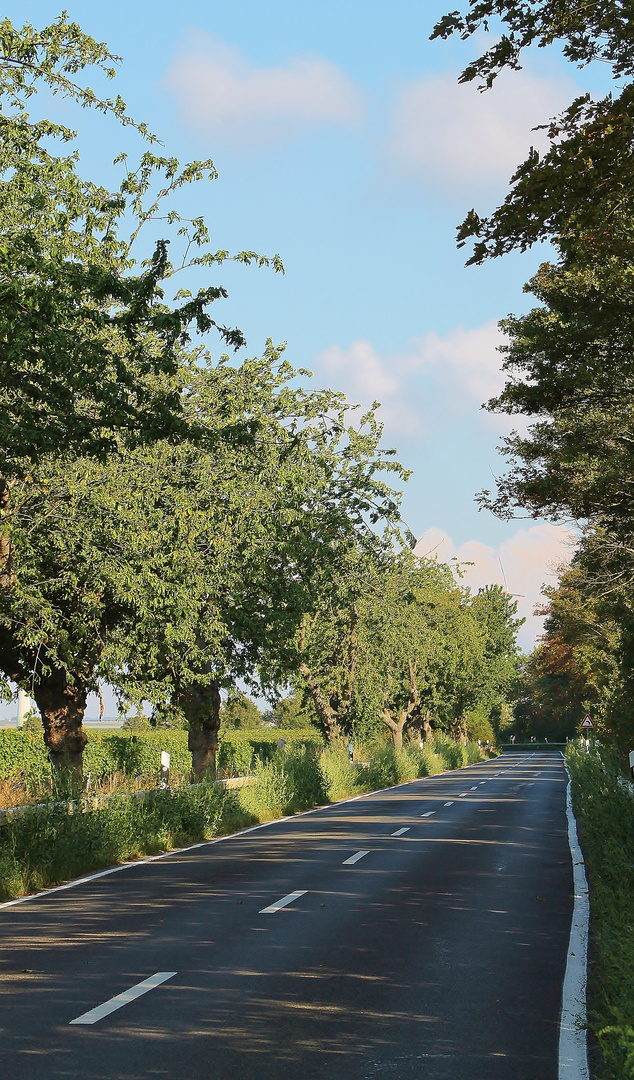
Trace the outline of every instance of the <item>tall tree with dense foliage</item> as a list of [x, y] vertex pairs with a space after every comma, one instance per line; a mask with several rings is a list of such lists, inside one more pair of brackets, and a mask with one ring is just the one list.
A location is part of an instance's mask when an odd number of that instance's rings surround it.
[[346, 580], [337, 602], [323, 605], [309, 616], [305, 614], [299, 639], [300, 667], [304, 690], [313, 700], [325, 734], [331, 739], [339, 734], [351, 736], [359, 722], [387, 727], [396, 750], [402, 749], [404, 733], [411, 731], [430, 733], [432, 725], [464, 738], [469, 711], [480, 705], [490, 712], [505, 700], [517, 671], [516, 603], [493, 586], [473, 596], [457, 583], [450, 567], [434, 560], [416, 560], [406, 552], [374, 563], [362, 560]]
[[[179, 269], [198, 267], [205, 271], [223, 263], [230, 254], [211, 249], [204, 219], [180, 220], [175, 200], [182, 185], [216, 176], [212, 161], [196, 162], [181, 168], [176, 160], [145, 151], [135, 169], [120, 157], [123, 178], [116, 192], [79, 176], [73, 130], [44, 118], [33, 119], [28, 111], [40, 87], [133, 126], [151, 143], [155, 140], [143, 125], [134, 124], [120, 98], [102, 99], [75, 80], [90, 66], [112, 78], [117, 58], [64, 16], [40, 31], [27, 24], [18, 31], [7, 18], [1, 22], [0, 95], [2, 106], [0, 153], [0, 381], [4, 403], [0, 413], [0, 663], [5, 674], [32, 688], [44, 672], [57, 684], [57, 703], [45, 706], [45, 738], [54, 762], [64, 755], [80, 755], [84, 737], [63, 702], [82, 696], [67, 667], [74, 645], [39, 641], [26, 630], [34, 608], [16, 609], [19, 592], [36, 593], [38, 580], [52, 588], [49, 578], [17, 578], [27, 564], [23, 509], [29, 504], [31, 539], [47, 520], [49, 528], [64, 515], [50, 498], [51, 485], [36, 486], [63, 456], [68, 475], [61, 485], [77, 489], [78, 454], [89, 464], [158, 440], [197, 440], [205, 446], [207, 431], [183, 400], [180, 370], [192, 330], [203, 334], [215, 326], [229, 345], [243, 344], [241, 332], [216, 323], [207, 309], [227, 293], [221, 285], [204, 284], [195, 295], [178, 291], [171, 302], [164, 300], [169, 281]], [[144, 231], [160, 218], [163, 237], [136, 256]], [[170, 260], [166, 231], [173, 227], [182, 252]], [[43, 594], [34, 600], [38, 619], [51, 598]], [[250, 251], [234, 256], [244, 262], [267, 262]], [[30, 667], [21, 649], [27, 638], [35, 660]]]
[[[12, 652], [3, 654], [5, 669], [17, 682], [27, 682], [49, 731], [55, 731], [61, 757], [79, 770], [83, 745], [81, 725], [87, 694], [105, 677], [129, 700], [177, 709], [187, 722], [195, 778], [213, 774], [220, 717], [221, 692], [240, 680], [270, 686], [270, 672], [287, 672], [295, 654], [292, 645], [302, 612], [311, 607], [356, 544], [381, 542], [366, 520], [398, 517], [398, 498], [376, 472], [399, 467], [379, 451], [380, 430], [368, 415], [360, 429], [346, 427], [347, 403], [329, 391], [307, 393], [289, 386], [296, 373], [271, 348], [265, 356], [232, 368], [227, 359], [217, 365], [183, 367], [187, 404], [207, 433], [208, 444], [162, 441], [121, 451], [104, 459], [52, 458], [33, 471], [36, 483], [16, 489], [15, 582], [5, 597], [4, 619], [12, 634]], [[39, 504], [44, 496], [49, 511], [44, 515]]]
[[629, 205], [634, 176], [632, 137], [634, 121], [634, 41], [630, 8], [617, 0], [526, 0], [518, 5], [511, 0], [471, 0], [465, 12], [453, 11], [438, 22], [431, 37], [445, 39], [456, 33], [465, 41], [477, 34], [478, 45], [485, 41], [488, 30], [492, 33], [492, 45], [463, 70], [460, 82], [477, 82], [480, 89], [489, 90], [503, 69], [519, 70], [525, 51], [530, 47], [558, 46], [568, 60], [582, 67], [597, 60], [607, 64], [618, 81], [618, 92], [595, 102], [589, 95], [580, 95], [559, 118], [543, 118], [551, 147], [542, 157], [534, 148], [512, 177], [512, 188], [504, 203], [485, 219], [472, 209], [458, 230], [459, 244], [475, 241], [470, 263], [478, 263], [516, 249], [524, 250], [539, 241], [553, 241], [566, 259], [592, 261], [606, 253], [617, 254], [631, 250], [633, 234]]

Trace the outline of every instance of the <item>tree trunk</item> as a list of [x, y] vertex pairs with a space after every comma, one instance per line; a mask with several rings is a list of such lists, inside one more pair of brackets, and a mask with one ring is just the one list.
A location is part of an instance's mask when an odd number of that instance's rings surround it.
[[207, 684], [193, 684], [179, 694], [178, 702], [189, 724], [188, 739], [188, 748], [192, 755], [192, 781], [196, 783], [207, 779], [214, 780], [216, 776], [216, 758], [218, 746], [218, 733], [220, 725], [220, 707], [221, 701], [219, 685], [215, 682]]
[[392, 737], [394, 749], [398, 752], [402, 751], [403, 745], [403, 733], [409, 717], [406, 711], [400, 713], [398, 720], [395, 720], [386, 708], [381, 714], [381, 718], [389, 729]]
[[10, 511], [10, 488], [5, 478], [0, 475], [0, 587], [7, 589], [11, 583], [11, 570], [12, 548], [9, 534], [7, 530], [7, 521]]
[[430, 722], [430, 711], [426, 710], [423, 720], [422, 727], [423, 736], [425, 742], [429, 741], [432, 737], [432, 730]]
[[313, 700], [317, 714], [322, 724], [324, 734], [328, 742], [332, 743], [336, 738], [344, 734], [343, 727], [339, 722], [340, 716], [325, 699], [317, 683], [311, 679], [310, 670], [306, 664], [302, 662], [299, 667], [300, 672], [304, 678], [309, 692]]
[[70, 683], [66, 671], [54, 669], [49, 675], [41, 677], [35, 682], [31, 692], [41, 714], [44, 728], [44, 739], [54, 771], [54, 782], [57, 786], [68, 787], [74, 792], [83, 788], [82, 762], [83, 752], [87, 737], [82, 725], [86, 705], [87, 689]]

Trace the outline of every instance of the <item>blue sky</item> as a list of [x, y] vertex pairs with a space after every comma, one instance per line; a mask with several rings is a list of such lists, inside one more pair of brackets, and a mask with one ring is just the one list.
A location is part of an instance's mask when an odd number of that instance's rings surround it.
[[[566, 105], [581, 89], [599, 90], [606, 74], [569, 68], [555, 51], [539, 50], [520, 73], [505, 76], [489, 95], [457, 84], [457, 74], [478, 49], [478, 43], [428, 41], [434, 21], [456, 2], [393, 0], [390, 6], [372, 1], [233, 0], [231, 5], [185, 0], [178, 4], [141, 0], [100, 4], [68, 0], [68, 15], [123, 58], [115, 85], [133, 113], [159, 135], [168, 151], [183, 159], [212, 156], [221, 178], [188, 194], [184, 207], [207, 217], [216, 246], [282, 254], [287, 275], [229, 266], [216, 276], [231, 292], [218, 317], [245, 330], [249, 354], [259, 354], [267, 337], [286, 342], [290, 362], [313, 370], [316, 383], [345, 390], [355, 402], [383, 401], [386, 444], [398, 446], [400, 460], [414, 471], [404, 497], [404, 515], [426, 550], [473, 559], [472, 584], [501, 580], [499, 559], [529, 621], [521, 641], [529, 648], [541, 624], [530, 614], [542, 583], [569, 553], [562, 527], [528, 521], [505, 523], [477, 510], [473, 497], [502, 468], [495, 444], [509, 425], [480, 411], [480, 403], [499, 388], [496, 320], [530, 306], [521, 286], [548, 253], [544, 248], [478, 268], [464, 269], [465, 254], [455, 249], [454, 229], [471, 205], [486, 213], [504, 196], [510, 174], [536, 137], [530, 130]], [[113, 122], [68, 113], [58, 100], [50, 104], [59, 116], [81, 125], [82, 172], [109, 181], [113, 156], [125, 145], [133, 155], [140, 145]], [[61, 10], [53, 3], [24, 0], [4, 5], [14, 23], [47, 24]]]

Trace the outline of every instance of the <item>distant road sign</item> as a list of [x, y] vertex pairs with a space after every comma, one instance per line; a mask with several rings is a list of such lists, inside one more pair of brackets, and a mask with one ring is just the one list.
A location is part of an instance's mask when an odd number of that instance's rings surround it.
[[593, 728], [594, 726], [593, 722], [588, 714], [586, 715], [581, 723], [581, 728]]

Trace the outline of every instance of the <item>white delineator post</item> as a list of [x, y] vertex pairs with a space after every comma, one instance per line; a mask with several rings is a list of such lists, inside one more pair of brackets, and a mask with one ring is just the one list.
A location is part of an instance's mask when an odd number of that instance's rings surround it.
[[20, 728], [24, 725], [24, 721], [26, 716], [32, 707], [32, 703], [28, 694], [24, 690], [20, 689], [18, 691], [18, 696], [17, 727]]
[[161, 760], [160, 781], [159, 785], [161, 789], [165, 789], [169, 787], [169, 780], [170, 756], [169, 752], [161, 751]]

